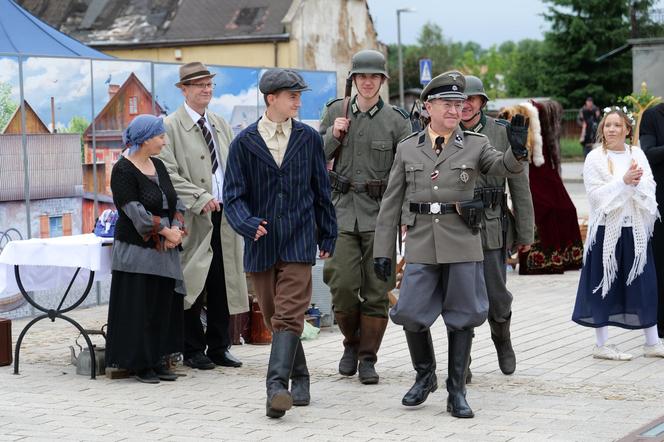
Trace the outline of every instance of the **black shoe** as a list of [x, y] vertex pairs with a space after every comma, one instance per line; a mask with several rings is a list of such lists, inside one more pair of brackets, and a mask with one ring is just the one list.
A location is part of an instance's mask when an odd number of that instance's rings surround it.
[[151, 369], [145, 369], [137, 371], [134, 378], [140, 382], [145, 383], [152, 384], [156, 384], [160, 383], [159, 377], [157, 375], [154, 370], [150, 368]]
[[373, 361], [361, 360], [359, 363], [358, 373], [358, 377], [361, 383], [366, 385], [373, 384], [377, 384], [379, 381], [379, 376], [375, 370], [375, 364]]
[[215, 364], [219, 366], [230, 367], [238, 368], [242, 366], [242, 362], [236, 358], [231, 354], [229, 350], [225, 350], [222, 354], [207, 354], [207, 357]]
[[299, 342], [296, 351], [291, 372], [291, 388], [290, 390], [294, 406], [306, 406], [310, 404], [310, 377], [302, 344], [303, 343]]
[[178, 376], [172, 371], [168, 367], [165, 358], [162, 358], [159, 363], [154, 369], [155, 374], [160, 380], [169, 381], [175, 381]]
[[209, 359], [206, 355], [201, 352], [197, 353], [194, 353], [191, 357], [185, 358], [183, 363], [189, 367], [201, 370], [207, 370], [214, 369], [216, 365], [213, 361]]

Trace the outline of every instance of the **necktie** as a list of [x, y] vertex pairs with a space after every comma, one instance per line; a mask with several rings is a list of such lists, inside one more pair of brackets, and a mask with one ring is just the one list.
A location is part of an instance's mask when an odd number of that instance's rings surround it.
[[202, 116], [197, 123], [201, 130], [209, 150], [211, 159], [212, 167], [212, 173], [214, 174], [219, 166], [218, 162], [211, 133], [208, 130], [205, 125], [205, 120]]
[[443, 146], [443, 145], [445, 141], [444, 137], [440, 136], [437, 136], [435, 140], [435, 151], [436, 155], [438, 155], [442, 152]]

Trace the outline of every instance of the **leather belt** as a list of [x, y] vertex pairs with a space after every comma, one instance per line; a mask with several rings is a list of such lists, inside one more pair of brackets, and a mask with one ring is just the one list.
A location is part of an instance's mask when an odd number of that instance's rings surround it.
[[457, 213], [456, 204], [454, 203], [448, 203], [428, 202], [424, 203], [410, 202], [409, 207], [411, 213], [433, 215], [438, 214], [444, 214]]
[[350, 187], [351, 191], [355, 192], [356, 193], [361, 193], [366, 192], [366, 183], [362, 182], [353, 182]]

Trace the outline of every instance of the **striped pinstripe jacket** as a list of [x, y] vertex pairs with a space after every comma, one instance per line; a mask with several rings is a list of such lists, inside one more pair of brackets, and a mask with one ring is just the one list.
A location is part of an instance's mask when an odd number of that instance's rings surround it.
[[[322, 139], [314, 129], [300, 122], [293, 120], [292, 130], [281, 167], [277, 165], [258, 131], [256, 122], [243, 130], [231, 143], [225, 171], [223, 197], [225, 214], [233, 229], [245, 238], [244, 257], [245, 272], [260, 272], [268, 269], [279, 261], [315, 264], [317, 247], [333, 254], [337, 231], [335, 211], [330, 198], [330, 186], [325, 163]], [[267, 234], [255, 242], [254, 238], [258, 227], [262, 220], [267, 220]]]

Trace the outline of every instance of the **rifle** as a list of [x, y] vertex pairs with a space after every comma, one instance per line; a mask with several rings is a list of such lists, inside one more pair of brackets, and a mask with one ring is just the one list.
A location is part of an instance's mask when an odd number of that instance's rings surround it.
[[[353, 80], [353, 76], [349, 74], [346, 80], [345, 87], [344, 97], [342, 106], [344, 117], [348, 120], [352, 90]], [[342, 146], [343, 140], [348, 132], [342, 132], [339, 140], [340, 144], [336, 149], [333, 156], [334, 161], [333, 166], [333, 170], [336, 170], [336, 167], [340, 160], [341, 156]]]

